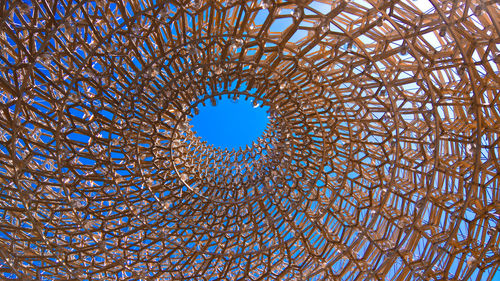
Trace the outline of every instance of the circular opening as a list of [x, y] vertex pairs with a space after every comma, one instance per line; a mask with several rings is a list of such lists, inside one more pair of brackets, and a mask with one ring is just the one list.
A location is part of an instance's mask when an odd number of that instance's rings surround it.
[[204, 141], [216, 147], [231, 149], [236, 149], [250, 145], [260, 137], [266, 129], [268, 122], [268, 106], [263, 106], [261, 101], [257, 101], [251, 98], [247, 100], [242, 98], [236, 100], [227, 96], [223, 96], [219, 98], [210, 99], [205, 106], [200, 104], [198, 114], [194, 116], [190, 123], [197, 135]]

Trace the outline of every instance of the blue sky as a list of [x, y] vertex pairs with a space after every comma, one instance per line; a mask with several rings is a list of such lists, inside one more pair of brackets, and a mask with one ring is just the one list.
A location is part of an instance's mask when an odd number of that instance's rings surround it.
[[254, 108], [252, 105], [252, 100], [246, 100], [242, 98], [235, 102], [231, 100], [226, 96], [221, 100], [217, 99], [217, 105], [213, 106], [209, 101], [205, 106], [199, 104], [199, 114], [194, 116], [190, 123], [193, 127], [192, 130], [197, 132], [197, 135], [209, 143], [222, 148], [235, 149], [249, 145], [261, 136], [267, 125], [267, 112], [268, 107], [260, 107]]

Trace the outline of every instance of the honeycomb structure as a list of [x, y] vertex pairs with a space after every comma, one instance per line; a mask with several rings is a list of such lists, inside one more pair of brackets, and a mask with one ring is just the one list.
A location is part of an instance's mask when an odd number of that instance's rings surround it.
[[[500, 11], [498, 1], [377, 0], [259, 1], [45, 0], [27, 2], [6, 0], [0, 9], [0, 278], [28, 280], [494, 280], [499, 267], [500, 191], [499, 181]], [[264, 134], [252, 144], [237, 150], [220, 149], [200, 140], [189, 124], [201, 104], [215, 103], [221, 98], [252, 99], [256, 106], [268, 106], [270, 120]]]

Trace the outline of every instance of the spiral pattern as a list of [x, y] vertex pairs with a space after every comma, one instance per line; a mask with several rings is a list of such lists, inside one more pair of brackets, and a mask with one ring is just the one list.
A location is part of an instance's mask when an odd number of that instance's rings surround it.
[[[384, 1], [380, 0], [330, 1], [157, 1], [130, 0], [110, 1], [74, 1], [8, 2], [1, 10], [0, 37], [0, 276], [7, 279], [80, 280], [493, 280], [500, 264], [499, 112], [499, 5], [494, 1]], [[269, 106], [270, 121], [263, 135], [252, 144], [235, 151], [214, 147], [196, 136], [189, 123], [201, 104], [215, 103], [224, 97], [253, 100], [256, 106]]]

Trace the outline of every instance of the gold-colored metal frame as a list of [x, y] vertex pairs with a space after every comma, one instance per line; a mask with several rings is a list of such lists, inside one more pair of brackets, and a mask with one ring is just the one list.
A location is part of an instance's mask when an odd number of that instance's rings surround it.
[[[0, 278], [61, 280], [493, 280], [499, 267], [499, 238], [500, 209], [499, 170], [500, 17], [498, 1], [461, 0], [451, 1], [426, 0], [421, 2], [360, 0], [344, 1], [168, 1], [130, 0], [92, 1], [45, 0], [28, 2], [6, 0], [0, 10]], [[223, 150], [201, 141], [188, 123], [200, 103], [215, 103], [224, 96], [270, 106], [270, 124], [257, 142], [239, 150]]]

